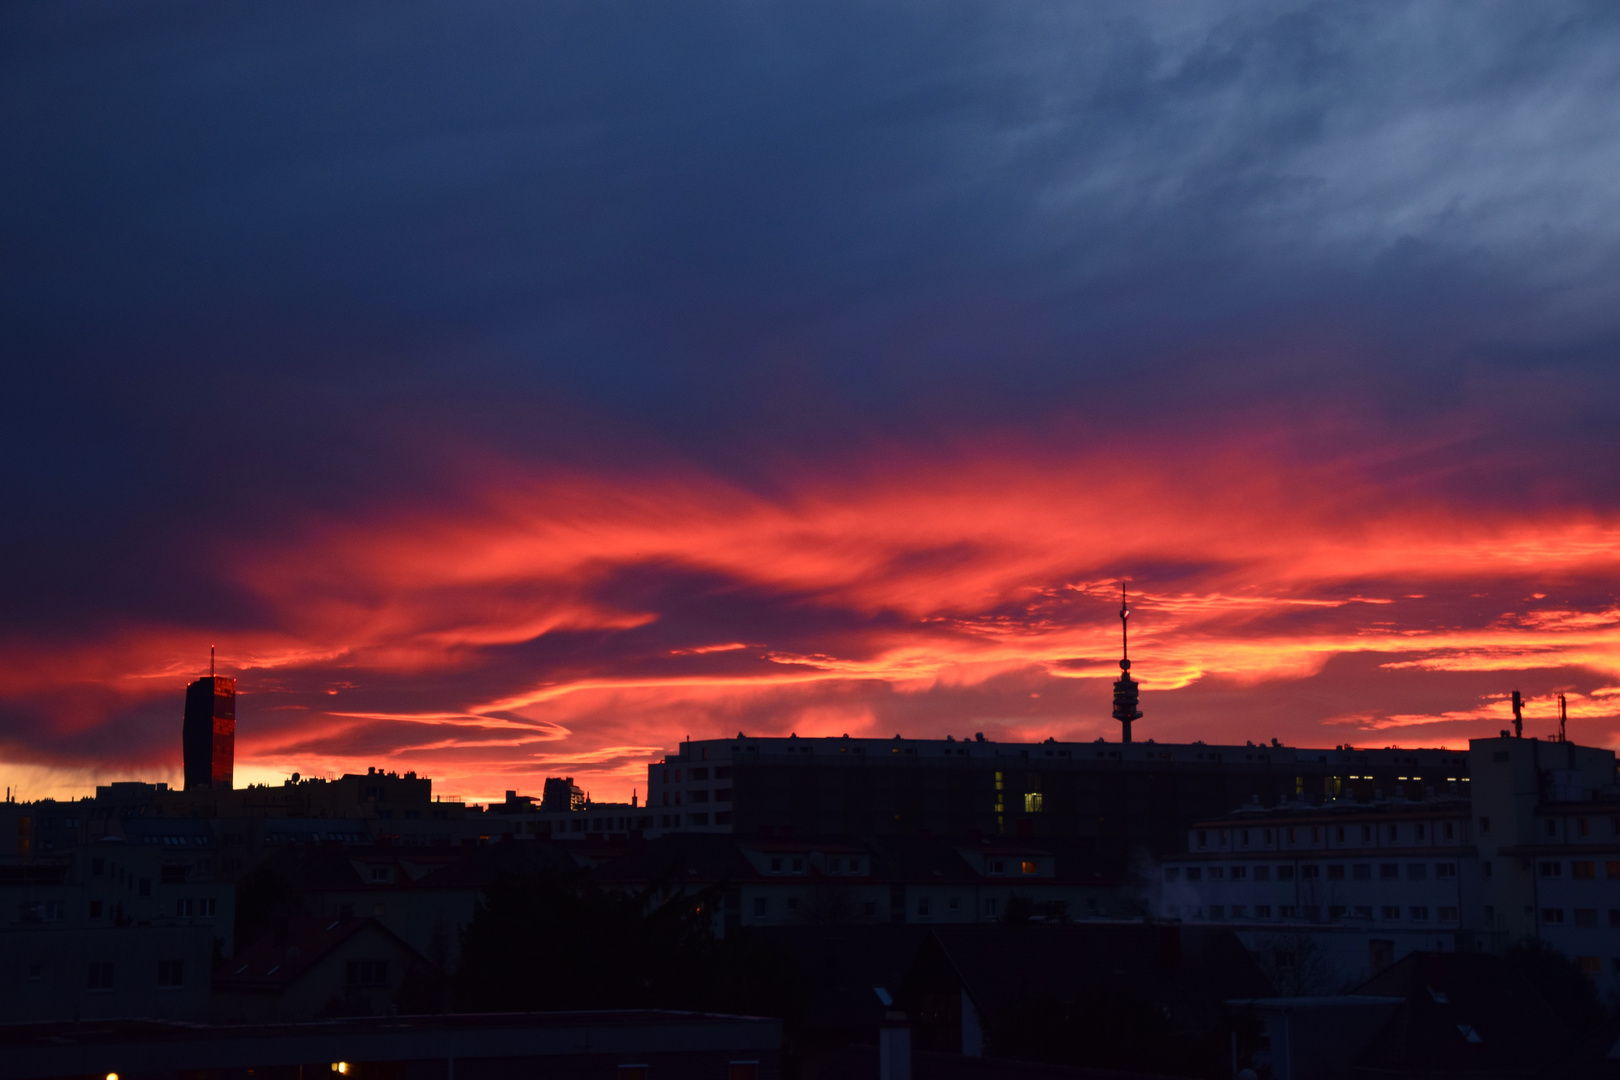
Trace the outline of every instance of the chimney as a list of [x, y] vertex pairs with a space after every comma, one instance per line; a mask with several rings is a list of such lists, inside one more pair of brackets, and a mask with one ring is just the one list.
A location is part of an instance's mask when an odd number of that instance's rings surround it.
[[1522, 728], [1523, 724], [1522, 711], [1522, 700], [1520, 691], [1514, 689], [1511, 700], [1513, 714], [1514, 738], [1522, 738]]

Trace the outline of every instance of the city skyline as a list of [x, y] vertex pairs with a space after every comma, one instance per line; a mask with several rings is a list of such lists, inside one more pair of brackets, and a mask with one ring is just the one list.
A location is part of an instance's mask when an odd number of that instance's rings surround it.
[[1221, 14], [1154, 5], [881, 11], [839, 5], [757, 19], [723, 5], [619, 20], [594, 10], [289, 7], [140, 22], [98, 3], [74, 14], [26, 3], [1, 12], [7, 110], [3, 273], [10, 390], [0, 402], [5, 517], [0, 544], [0, 775], [25, 798], [81, 794], [115, 778], [180, 782], [181, 696], [217, 645], [220, 675], [237, 679], [236, 784], [381, 767], [433, 776], [438, 791], [482, 800], [568, 774], [600, 800], [623, 799], [678, 740], [736, 733], [1117, 741], [1118, 583], [1130, 582], [1136, 740], [1461, 747], [1510, 725], [1512, 691], [1526, 698], [1526, 735], [1552, 735], [1564, 694], [1572, 741], [1612, 747], [1620, 727], [1620, 399], [1616, 131], [1609, 102], [1620, 67], [1620, 20], [1586, 4], [1377, 9], [1281, 2]]

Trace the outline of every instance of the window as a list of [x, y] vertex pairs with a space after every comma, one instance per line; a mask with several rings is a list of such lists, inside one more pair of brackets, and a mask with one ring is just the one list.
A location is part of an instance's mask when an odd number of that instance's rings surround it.
[[1558, 908], [1544, 908], [1542, 911], [1542, 923], [1550, 925], [1562, 925], [1564, 922], [1564, 913], [1562, 909]]
[[1427, 864], [1419, 863], [1412, 863], [1408, 865], [1407, 879], [1412, 881], [1425, 880], [1427, 876]]
[[1493, 868], [1492, 864], [1488, 859], [1481, 862], [1481, 870], [1483, 878], [1491, 878], [1493, 875]]
[[1429, 910], [1427, 906], [1417, 905], [1409, 907], [1408, 911], [1410, 919], [1414, 921], [1426, 921], [1429, 916]]
[[1202, 873], [1202, 868], [1198, 867], [1188, 867], [1186, 871], [1186, 876], [1188, 881], [1197, 881], [1201, 879]]
[[1197, 846], [1203, 848], [1207, 846], [1207, 832], [1203, 831], [1197, 831]]
[[217, 915], [217, 898], [209, 897], [197, 899], [198, 908], [197, 914], [202, 917], [213, 917]]
[[997, 917], [999, 908], [999, 902], [997, 898], [986, 898], [984, 902], [985, 914], [989, 917]]
[[1342, 826], [1337, 826], [1335, 829], [1335, 838], [1337, 842], [1342, 843], [1346, 840], [1345, 828]]
[[866, 918], [875, 918], [877, 913], [877, 905], [875, 901], [866, 901], [863, 906], [863, 913]]
[[1398, 879], [1399, 875], [1399, 868], [1398, 864], [1380, 864], [1380, 871], [1379, 875], [1381, 880], [1389, 880]]
[[1556, 838], [1557, 834], [1557, 823], [1555, 819], [1548, 819], [1546, 822], [1546, 836], [1549, 838]]
[[721, 788], [714, 791], [714, 800], [717, 802], [727, 803], [732, 801], [732, 788]]
[[1620, 928], [1620, 909], [1608, 909], [1608, 924], [1610, 928]]
[[1208, 878], [1212, 881], [1218, 881], [1223, 879], [1224, 875], [1224, 868], [1217, 866], [1208, 867]]
[[193, 901], [188, 898], [177, 898], [175, 903], [176, 907], [175, 913], [177, 917], [188, 917], [192, 915], [193, 911]]
[[1253, 879], [1257, 882], [1266, 882], [1270, 880], [1270, 866], [1261, 865], [1253, 868]]
[[1381, 919], [1393, 921], [1400, 919], [1400, 911], [1399, 906], [1385, 905], [1381, 907]]
[[1295, 867], [1288, 865], [1281, 865], [1276, 868], [1276, 877], [1278, 881], [1286, 881], [1295, 879]]
[[1343, 880], [1345, 877], [1345, 867], [1341, 864], [1334, 864], [1327, 867], [1327, 877], [1331, 880]]
[[1042, 811], [1043, 807], [1043, 797], [1042, 793], [1036, 792], [1025, 793], [1024, 799], [1025, 809], [1025, 813], [1038, 813]]
[[1347, 912], [1347, 908], [1342, 905], [1330, 905], [1328, 911], [1328, 916], [1330, 921], [1337, 921], [1343, 919]]
[[1360, 881], [1370, 881], [1372, 876], [1370, 864], [1357, 864], [1352, 867], [1352, 879]]
[[753, 913], [755, 917], [762, 918], [767, 917], [769, 913], [769, 898], [765, 897], [756, 897], [753, 901]]
[[1272, 910], [1270, 905], [1255, 905], [1254, 912], [1255, 918], [1260, 919], [1270, 919], [1272, 915]]
[[103, 992], [112, 990], [114, 979], [114, 965], [110, 962], [98, 962], [89, 964], [88, 969], [88, 990], [93, 991]]
[[1296, 917], [1296, 908], [1291, 905], [1281, 905], [1278, 909], [1278, 917], [1282, 919], [1292, 919]]
[[1171, 882], [1177, 881], [1180, 876], [1180, 868], [1174, 867], [1166, 867], [1164, 874], [1165, 880]]
[[1321, 922], [1321, 910], [1320, 906], [1314, 905], [1307, 905], [1303, 907], [1303, 917], [1310, 922]]
[[948, 901], [948, 909], [953, 912], [956, 912], [960, 910], [960, 897], [956, 896], [951, 896]]
[[1457, 867], [1455, 863], [1437, 863], [1435, 866], [1435, 875], [1437, 879], [1454, 878], [1457, 876]]
[[1488, 817], [1480, 817], [1479, 831], [1483, 835], [1488, 835], [1491, 831], [1491, 819]]
[[1455, 825], [1451, 822], [1446, 822], [1444, 825], [1444, 834], [1446, 839], [1450, 840], [1455, 838]]
[[706, 826], [708, 823], [708, 813], [693, 813], [689, 815], [689, 824], [695, 826]]
[[1372, 830], [1371, 826], [1363, 825], [1361, 828], [1361, 840], [1364, 842], [1371, 842], [1372, 838]]
[[1231, 873], [1230, 875], [1232, 880], [1244, 880], [1247, 876], [1247, 867], [1241, 866], [1236, 866], [1231, 868]]
[[1209, 919], [1216, 920], [1224, 919], [1225, 915], [1225, 910], [1224, 905], [1214, 904], [1209, 906]]
[[1541, 877], [1546, 878], [1562, 877], [1562, 864], [1559, 862], [1544, 861], [1539, 864], [1539, 873]]
[[91, 860], [91, 871], [94, 876], [102, 876], [105, 872], [105, 858], [95, 858]]
[[1425, 824], [1420, 823], [1415, 826], [1416, 835], [1417, 839], [1422, 840], [1427, 839], [1427, 830]]
[[158, 962], [157, 987], [162, 988], [176, 988], [183, 985], [183, 960], [168, 960]]
[[1598, 926], [1597, 909], [1582, 909], [1576, 908], [1573, 912], [1573, 922], [1576, 927], [1587, 928], [1595, 928]]
[[347, 962], [347, 984], [353, 986], [381, 986], [388, 984], [388, 960], [357, 960]]
[[380, 882], [385, 883], [391, 880], [391, 871], [389, 867], [374, 866], [370, 868], [370, 880], [374, 882]]
[[160, 868], [160, 880], [164, 883], [182, 883], [186, 881], [190, 867], [183, 865], [167, 865]]
[[795, 873], [803, 873], [804, 863], [802, 858], [794, 858], [791, 863], [792, 871]]
[[1483, 910], [1484, 917], [1488, 928], [1494, 924], [1495, 918], [1495, 914], [1494, 905], [1484, 905]]
[[783, 860], [779, 858], [772, 858], [770, 861], [770, 870], [774, 873], [781, 873], [783, 866]]
[[1442, 906], [1438, 908], [1438, 917], [1440, 921], [1455, 922], [1459, 920], [1459, 908], [1452, 906]]
[[1357, 905], [1354, 910], [1356, 919], [1372, 920], [1373, 916], [1373, 908], [1369, 905]]
[[917, 904], [917, 915], [920, 917], [929, 917], [931, 913], [931, 899], [926, 896], [918, 897]]
[[1230, 910], [1230, 916], [1235, 919], [1245, 918], [1245, 905], [1231, 905]]
[[1308, 864], [1300, 867], [1300, 875], [1302, 879], [1314, 879], [1320, 876], [1321, 866], [1314, 864]]
[[1606, 877], [1611, 880], [1620, 879], [1620, 861], [1611, 861], [1605, 863], [1605, 869]]
[[139, 896], [144, 897], [149, 896], [151, 892], [151, 880], [148, 878], [140, 878], [138, 884], [137, 892]]
[[103, 901], [91, 901], [89, 905], [89, 918], [94, 919], [102, 917]]
[[1589, 861], [1577, 861], [1571, 863], [1571, 877], [1577, 880], [1596, 880], [1596, 863]]
[[1581, 971], [1590, 976], [1596, 975], [1602, 973], [1602, 966], [1601, 959], [1596, 956], [1579, 956], [1577, 961]]

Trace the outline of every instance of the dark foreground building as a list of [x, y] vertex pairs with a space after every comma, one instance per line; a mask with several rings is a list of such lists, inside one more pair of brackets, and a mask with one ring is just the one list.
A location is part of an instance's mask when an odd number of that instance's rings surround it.
[[736, 739], [689, 741], [648, 769], [649, 806], [657, 832], [715, 832], [770, 837], [934, 835], [956, 837], [1066, 838], [1087, 842], [1095, 855], [1121, 863], [1142, 847], [1156, 854], [1179, 852], [1191, 823], [1249, 806], [1312, 805], [1333, 801], [1468, 793], [1467, 753], [1442, 749], [1303, 749], [1272, 744], [1221, 745], [1152, 743], [999, 743], [983, 739], [750, 738], [740, 734]]
[[185, 1076], [192, 1080], [309, 1080], [320, 1075], [358, 1080], [526, 1080], [535, 1077], [605, 1077], [620, 1080], [776, 1080], [780, 1075], [781, 1021], [761, 1018], [643, 1010], [603, 1012], [506, 1014], [381, 1018], [213, 1028], [152, 1022], [0, 1028], [0, 1080], [23, 1080], [116, 1074], [122, 1080]]

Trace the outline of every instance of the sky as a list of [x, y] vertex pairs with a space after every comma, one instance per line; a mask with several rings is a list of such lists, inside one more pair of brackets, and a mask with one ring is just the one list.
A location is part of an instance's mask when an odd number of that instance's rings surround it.
[[484, 801], [567, 774], [600, 801], [645, 791], [646, 764], [684, 739], [769, 734], [1113, 740], [1121, 581], [1132, 592], [1132, 670], [1143, 686], [1139, 740], [1460, 747], [1509, 725], [1509, 693], [1524, 692], [1527, 734], [1550, 735], [1564, 694], [1572, 739], [1610, 747], [1620, 735], [1620, 7], [1603, 3], [729, 3], [14, 0], [0, 14], [0, 779], [24, 798], [77, 795], [115, 778], [178, 782], [183, 689], [209, 662], [238, 679], [237, 785], [384, 767], [433, 776], [436, 792]]

